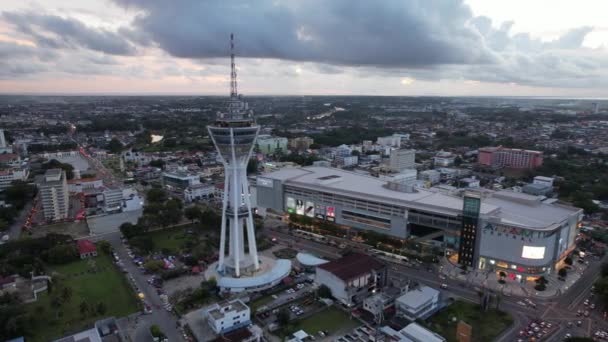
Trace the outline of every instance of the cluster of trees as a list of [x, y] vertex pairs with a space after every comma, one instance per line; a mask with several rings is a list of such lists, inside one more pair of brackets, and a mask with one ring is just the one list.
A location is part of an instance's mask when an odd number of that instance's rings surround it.
[[23, 181], [18, 180], [12, 182], [10, 186], [4, 191], [4, 199], [6, 203], [11, 205], [0, 208], [0, 231], [7, 229], [11, 223], [13, 223], [15, 218], [21, 210], [25, 207], [26, 203], [34, 197], [36, 193], [36, 187]]
[[556, 183], [559, 192], [560, 198], [572, 202], [575, 206], [583, 208], [588, 215], [599, 211], [599, 207], [592, 201], [596, 199], [603, 200], [608, 200], [608, 186], [601, 181], [608, 172], [608, 160], [601, 161], [596, 157], [582, 156], [566, 151], [561, 154], [556, 158], [546, 159], [541, 167], [535, 171], [534, 175], [557, 175], [563, 177], [564, 180]]
[[608, 305], [608, 262], [607, 264], [606, 262], [602, 264], [601, 271], [601, 277], [595, 284], [595, 291], [602, 299], [604, 303], [604, 306]]
[[74, 175], [74, 171], [73, 173], [74, 167], [70, 164], [66, 163], [62, 163], [59, 161], [55, 159], [51, 159], [51, 160], [47, 162], [42, 164], [41, 169], [41, 173], [44, 173], [46, 170], [59, 168], [64, 170], [66, 174], [66, 177], [68, 180], [73, 179]]
[[143, 215], [139, 220], [138, 225], [142, 225], [150, 227], [160, 225], [158, 226], [166, 227], [170, 225], [179, 223], [181, 221], [183, 214], [183, 205], [180, 199], [173, 198], [168, 198], [167, 193], [161, 189], [150, 189], [147, 194], [147, 204], [144, 208]]
[[316, 144], [328, 146], [338, 146], [344, 144], [354, 144], [362, 142], [364, 140], [374, 140], [380, 136], [385, 136], [393, 134], [394, 130], [389, 128], [361, 126], [355, 126], [351, 127], [343, 127], [339, 128], [319, 134], [316, 134], [312, 136]]
[[121, 141], [116, 138], [112, 138], [106, 147], [111, 153], [115, 154], [119, 153], [123, 150], [124, 146]]
[[0, 275], [5, 276], [13, 274], [19, 274], [25, 277], [30, 277], [32, 272], [35, 274], [40, 274], [45, 273], [45, 263], [51, 263], [58, 264], [71, 262], [78, 258], [72, 237], [68, 235], [56, 234], [51, 233], [42, 238], [34, 238], [11, 241], [3, 245], [0, 249]]
[[285, 155], [281, 156], [280, 161], [283, 162], [293, 162], [300, 165], [304, 166], [308, 166], [313, 164], [313, 162], [319, 160], [316, 156], [307, 154], [299, 154], [291, 153], [293, 154]]
[[25, 335], [32, 319], [32, 318], [21, 304], [16, 294], [6, 293], [0, 296], [0, 325], [3, 329], [0, 329], [0, 340], [5, 341], [21, 336]]

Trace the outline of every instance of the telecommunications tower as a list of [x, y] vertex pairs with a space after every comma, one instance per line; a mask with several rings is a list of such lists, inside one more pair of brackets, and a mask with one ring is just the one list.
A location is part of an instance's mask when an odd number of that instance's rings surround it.
[[[221, 232], [219, 258], [217, 270], [222, 274], [238, 277], [257, 271], [260, 267], [257, 250], [251, 204], [246, 171], [248, 162], [260, 128], [253, 119], [252, 112], [237, 91], [237, 79], [235, 63], [234, 42], [234, 37], [231, 33], [230, 40], [231, 74], [230, 81], [230, 96], [226, 112], [219, 112], [215, 122], [207, 127], [210, 136], [223, 163], [225, 176], [222, 210]], [[245, 243], [248, 243], [248, 253], [245, 252]], [[228, 241], [228, 253], [224, 250]]]

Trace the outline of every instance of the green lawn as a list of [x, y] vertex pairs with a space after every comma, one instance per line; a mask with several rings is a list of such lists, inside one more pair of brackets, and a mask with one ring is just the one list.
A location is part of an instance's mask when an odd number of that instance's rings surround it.
[[249, 304], [250, 307], [252, 312], [254, 312], [259, 308], [269, 303], [273, 300], [272, 295], [267, 295], [262, 297], [261, 297], [253, 301]]
[[[51, 267], [52, 272], [56, 272], [53, 277], [54, 283], [51, 294], [44, 293], [40, 295], [37, 301], [26, 306], [34, 318], [31, 330], [33, 336], [27, 336], [27, 340], [44, 342], [56, 339], [70, 333], [74, 333], [91, 326], [97, 320], [111, 316], [119, 317], [131, 314], [139, 310], [139, 302], [136, 298], [125, 276], [113, 265], [109, 256], [101, 254], [96, 258], [81, 260], [64, 265]], [[56, 318], [56, 309], [51, 306], [51, 297], [59, 294], [62, 287], [71, 287], [72, 295], [70, 299], [62, 305], [60, 318]], [[102, 316], [96, 312], [90, 312], [84, 318], [80, 311], [80, 304], [84, 301], [91, 307], [95, 307], [99, 302], [103, 302], [108, 310]]]
[[347, 332], [362, 324], [354, 318], [352, 320], [346, 313], [335, 307], [331, 307], [321, 312], [313, 315], [305, 319], [296, 321], [294, 331], [303, 330], [309, 334], [313, 334], [315, 335], [321, 330], [328, 330], [332, 335], [338, 332]]
[[[482, 342], [489, 341], [493, 341], [498, 335], [512, 324], [512, 318], [509, 314], [493, 309], [483, 312], [479, 309], [479, 305], [467, 302], [457, 301], [451, 305], [433, 316], [429, 321], [427, 327], [444, 337], [450, 342], [457, 341], [456, 336], [456, 328], [458, 321], [462, 320], [472, 326], [472, 341], [477, 341]], [[456, 322], [453, 322], [453, 317], [457, 318]]]
[[188, 235], [186, 231], [193, 228], [189, 225], [174, 228], [166, 229], [149, 232], [144, 235], [151, 238], [154, 242], [154, 251], [159, 251], [159, 252], [163, 249], [167, 249], [173, 253], [178, 253], [184, 243], [189, 239], [193, 238], [192, 235]]

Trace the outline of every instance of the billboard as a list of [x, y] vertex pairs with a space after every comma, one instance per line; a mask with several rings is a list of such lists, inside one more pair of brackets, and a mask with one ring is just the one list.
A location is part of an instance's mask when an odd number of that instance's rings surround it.
[[522, 254], [522, 258], [529, 259], [543, 259], [545, 255], [545, 247], [527, 246], [524, 245], [523, 248]]

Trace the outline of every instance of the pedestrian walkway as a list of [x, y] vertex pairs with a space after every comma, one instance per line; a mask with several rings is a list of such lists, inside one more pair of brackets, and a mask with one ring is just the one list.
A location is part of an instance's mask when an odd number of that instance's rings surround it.
[[521, 282], [507, 278], [504, 279], [504, 284], [499, 283], [499, 275], [494, 271], [489, 271], [471, 270], [463, 271], [459, 266], [452, 263], [447, 258], [443, 258], [440, 263], [441, 272], [448, 277], [482, 289], [488, 289], [508, 296], [527, 297], [534, 296], [542, 298], [550, 298], [558, 296], [569, 288], [581, 278], [587, 266], [583, 264], [579, 264], [573, 265], [565, 280], [559, 280], [556, 273], [545, 277], [548, 282], [545, 291], [537, 291], [533, 286], [537, 285], [533, 282]]

